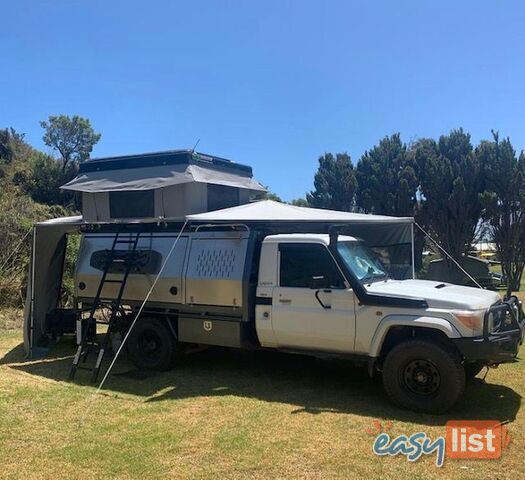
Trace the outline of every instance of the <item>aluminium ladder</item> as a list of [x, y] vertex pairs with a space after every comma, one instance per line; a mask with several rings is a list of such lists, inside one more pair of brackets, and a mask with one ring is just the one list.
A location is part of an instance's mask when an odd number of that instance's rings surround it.
[[[79, 326], [81, 334], [80, 341], [69, 374], [69, 381], [73, 380], [78, 369], [92, 371], [91, 382], [96, 382], [105, 355], [110, 345], [112, 332], [118, 319], [118, 315], [121, 310], [121, 301], [129, 275], [136, 264], [136, 254], [140, 233], [127, 233], [117, 232], [113, 240], [111, 249], [107, 250], [103, 271], [95, 297], [89, 311], [89, 316], [81, 321]], [[100, 321], [96, 319], [96, 311], [108, 303], [101, 299], [103, 289], [106, 284], [115, 284], [119, 285], [117, 296], [109, 302], [111, 313], [107, 321]], [[96, 338], [91, 338], [92, 331], [96, 333], [96, 327], [99, 323], [107, 325], [107, 329], [101, 344], [96, 343]], [[95, 364], [92, 368], [81, 366], [80, 361], [85, 362], [90, 353], [98, 347], [98, 353]], [[108, 274], [122, 276], [117, 279], [107, 279]], [[125, 251], [118, 250], [120, 245], [128, 245]], [[112, 271], [116, 267], [117, 271]]]

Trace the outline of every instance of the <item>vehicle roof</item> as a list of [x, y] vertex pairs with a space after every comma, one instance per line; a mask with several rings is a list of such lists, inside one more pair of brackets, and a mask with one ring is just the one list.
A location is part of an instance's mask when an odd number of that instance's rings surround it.
[[[305, 243], [322, 243], [328, 246], [330, 241], [328, 234], [300, 233], [295, 233], [293, 234], [282, 234], [270, 235], [264, 238], [264, 243], [298, 243], [296, 242]], [[358, 241], [358, 239], [354, 237], [345, 235], [339, 235], [338, 238], [339, 241]]]

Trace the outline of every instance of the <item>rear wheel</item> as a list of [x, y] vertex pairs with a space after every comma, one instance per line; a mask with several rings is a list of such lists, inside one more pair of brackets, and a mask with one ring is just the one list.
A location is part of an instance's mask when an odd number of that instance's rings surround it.
[[452, 407], [463, 393], [465, 386], [465, 371], [458, 357], [444, 345], [428, 340], [413, 339], [401, 343], [396, 346], [388, 353], [383, 366], [383, 382], [385, 390], [393, 402], [399, 406], [418, 412], [435, 413], [443, 413]]
[[131, 333], [128, 339], [127, 346], [128, 353], [133, 363], [140, 369], [155, 370], [164, 371], [170, 369], [173, 365], [177, 350], [178, 344], [165, 320], [153, 317], [146, 317], [138, 320]]

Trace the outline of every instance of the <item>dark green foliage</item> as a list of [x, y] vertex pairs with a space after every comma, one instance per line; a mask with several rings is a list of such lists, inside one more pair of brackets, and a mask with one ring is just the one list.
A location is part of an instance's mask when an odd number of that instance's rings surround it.
[[75, 177], [78, 171], [78, 164], [75, 162], [68, 163], [65, 168], [53, 158], [40, 152], [33, 161], [31, 170], [19, 171], [14, 175], [13, 181], [29, 194], [34, 201], [49, 205], [61, 205], [66, 207], [79, 209], [80, 196], [75, 196], [75, 192], [60, 190], [59, 186], [63, 185]]
[[479, 162], [474, 154], [469, 134], [465, 133], [461, 128], [440, 137], [438, 142], [428, 139], [421, 140], [412, 146], [412, 154], [415, 161], [421, 187], [422, 210], [420, 216], [438, 242], [461, 264], [465, 254], [474, 240], [481, 210], [480, 202], [478, 196], [482, 186]]
[[40, 123], [45, 132], [43, 138], [44, 143], [60, 153], [63, 168], [64, 172], [70, 162], [80, 162], [88, 159], [94, 146], [101, 139], [101, 134], [95, 132], [88, 119], [81, 117], [77, 115], [70, 117], [66, 115], [60, 115], [56, 116], [50, 116], [47, 121], [41, 121]]
[[314, 190], [307, 195], [307, 202], [310, 207], [348, 211], [353, 209], [355, 201], [355, 194], [357, 187], [357, 182], [353, 166], [350, 157], [347, 153], [337, 153], [335, 156], [330, 153], [326, 153], [319, 158], [319, 166], [314, 178]]
[[294, 199], [289, 202], [292, 205], [302, 207], [308, 207], [308, 203], [306, 199], [304, 198], [296, 198], [298, 199]]
[[[397, 216], [415, 216], [418, 223], [422, 223], [420, 216], [422, 210], [417, 200], [417, 194], [419, 182], [415, 157], [402, 142], [398, 133], [384, 138], [378, 144], [364, 154], [359, 161], [356, 170], [356, 176], [358, 181], [357, 202], [359, 208], [367, 213]], [[418, 229], [415, 233], [415, 267], [418, 272], [422, 267], [422, 253], [424, 246], [424, 236]]]
[[267, 191], [258, 197], [258, 200], [270, 200], [278, 202], [282, 202], [282, 199], [276, 194], [272, 192], [268, 191]]
[[476, 155], [479, 160], [483, 174], [485, 187], [480, 197], [483, 209], [482, 214], [484, 220], [487, 224], [492, 239], [496, 243], [502, 266], [502, 272], [507, 277], [511, 290], [519, 290], [523, 269], [525, 265], [525, 156], [522, 152], [518, 159], [509, 139], [499, 140], [498, 133], [493, 132], [494, 142], [484, 141], [476, 148]]
[[38, 204], [14, 186], [0, 182], [0, 253], [0, 304], [6, 306], [23, 306], [26, 285], [31, 243], [31, 236], [26, 237], [21, 246], [19, 244], [35, 222], [68, 214], [67, 210], [57, 206], [50, 207]]
[[[53, 159], [34, 149], [24, 141], [24, 136], [11, 129], [0, 130], [1, 153], [0, 160], [0, 225], [0, 275], [0, 304], [4, 306], [22, 306], [24, 301], [31, 244], [31, 235], [27, 236], [24, 241], [20, 243], [33, 224], [38, 221], [73, 214], [74, 212], [57, 204], [61, 203], [66, 204], [56, 188], [63, 178], [60, 163]], [[68, 282], [64, 291], [70, 296], [72, 285]], [[39, 198], [40, 203], [33, 199], [32, 194]], [[67, 265], [71, 269], [71, 259]], [[47, 168], [51, 173], [44, 174]]]
[[416, 192], [418, 181], [411, 157], [407, 153], [406, 145], [401, 142], [400, 136], [398, 133], [381, 140], [378, 144], [364, 154], [357, 164], [356, 175], [359, 186], [357, 190], [357, 204], [364, 212], [369, 213], [399, 216], [413, 216], [416, 202]]
[[17, 132], [12, 127], [10, 128], [0, 129], [0, 163], [11, 164], [16, 156], [20, 154], [20, 151], [24, 149], [25, 145], [24, 138], [25, 135]]

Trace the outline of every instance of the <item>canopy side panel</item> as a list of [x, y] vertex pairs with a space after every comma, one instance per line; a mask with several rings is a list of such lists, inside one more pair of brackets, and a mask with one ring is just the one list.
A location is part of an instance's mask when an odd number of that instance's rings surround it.
[[48, 339], [47, 334], [46, 315], [58, 306], [61, 289], [63, 269], [67, 242], [66, 234], [76, 232], [78, 227], [71, 223], [43, 223], [34, 225], [33, 236], [33, 244], [24, 317], [24, 347], [28, 355], [33, 356], [39, 348], [45, 347]]

